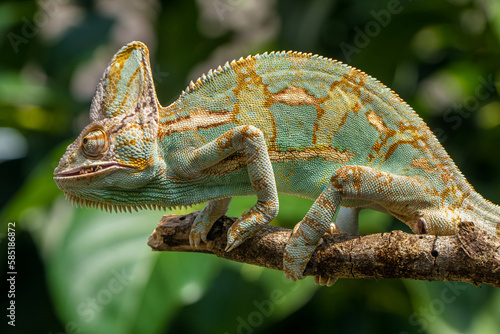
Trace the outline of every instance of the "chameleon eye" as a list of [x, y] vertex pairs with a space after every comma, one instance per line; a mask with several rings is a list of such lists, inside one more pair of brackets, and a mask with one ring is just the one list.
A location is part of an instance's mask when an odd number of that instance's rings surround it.
[[108, 146], [108, 139], [106, 133], [101, 129], [94, 129], [87, 134], [82, 140], [81, 148], [84, 155], [89, 158], [97, 158], [103, 154], [106, 150]]

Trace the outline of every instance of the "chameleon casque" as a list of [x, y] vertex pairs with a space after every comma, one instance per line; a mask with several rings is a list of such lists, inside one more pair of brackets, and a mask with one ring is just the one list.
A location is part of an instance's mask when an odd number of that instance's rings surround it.
[[[209, 201], [195, 221], [190, 234], [191, 245], [197, 246], [204, 241], [213, 223], [227, 211], [232, 196], [257, 195], [257, 203], [236, 220], [228, 232], [227, 251], [232, 250], [275, 218], [278, 212], [278, 191], [316, 200], [305, 217], [295, 227], [284, 253], [284, 274], [292, 280], [301, 279], [307, 262], [324, 234], [328, 232], [358, 233], [358, 211], [367, 208], [388, 213], [404, 222], [416, 233], [447, 235], [456, 233], [459, 221], [470, 221], [480, 228], [500, 237], [500, 207], [486, 200], [469, 184], [424, 122], [399, 96], [375, 79], [356, 69], [340, 62], [315, 55], [293, 52], [270, 52], [228, 63], [191, 83], [175, 102], [163, 108], [158, 101], [153, 82], [147, 46], [139, 42], [132, 42], [124, 47], [113, 57], [97, 87], [90, 111], [91, 122], [68, 148], [54, 172], [57, 185], [71, 201], [111, 211], [150, 208], [167, 208]], [[333, 278], [316, 277], [316, 283], [331, 285]]]

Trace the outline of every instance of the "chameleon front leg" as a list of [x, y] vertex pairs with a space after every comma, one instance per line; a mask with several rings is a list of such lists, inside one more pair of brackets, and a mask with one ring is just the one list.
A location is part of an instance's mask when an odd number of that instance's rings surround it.
[[[218, 138], [191, 152], [183, 152], [177, 155], [178, 162], [177, 166], [181, 166], [177, 172], [185, 177], [196, 176], [204, 169], [214, 165], [237, 151], [243, 150], [251, 184], [257, 195], [257, 203], [238, 218], [229, 230], [226, 251], [229, 251], [239, 245], [246, 239], [256, 233], [276, 217], [279, 207], [277, 191], [272, 165], [268, 155], [267, 146], [262, 131], [254, 126], [246, 125], [233, 128]], [[206, 240], [206, 235], [215, 221], [227, 211], [229, 200], [221, 199], [209, 203], [197, 220], [190, 235], [190, 243], [196, 246], [202, 240]]]
[[[391, 208], [395, 210], [399, 210], [402, 215], [417, 217], [419, 222], [426, 222], [423, 218], [419, 216], [418, 210], [432, 205], [432, 199], [426, 199], [421, 196], [429, 192], [424, 183], [415, 177], [403, 176], [384, 172], [365, 166], [345, 166], [336, 170], [329, 183], [317, 199], [302, 221], [296, 225], [285, 249], [284, 258], [284, 267], [285, 275], [292, 280], [302, 279], [304, 270], [311, 256], [322, 237], [330, 228], [333, 219], [343, 200], [354, 200], [366, 204], [375, 203], [384, 208]], [[346, 210], [341, 217], [342, 229], [354, 231], [358, 226], [346, 226], [345, 222], [357, 223], [357, 214], [352, 210]], [[332, 285], [336, 278], [316, 277], [315, 281], [320, 284], [327, 285]]]

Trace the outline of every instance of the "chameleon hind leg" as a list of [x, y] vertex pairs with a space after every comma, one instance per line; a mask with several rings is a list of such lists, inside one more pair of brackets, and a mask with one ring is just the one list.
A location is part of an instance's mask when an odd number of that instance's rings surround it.
[[[239, 245], [246, 239], [256, 233], [276, 217], [279, 207], [277, 191], [274, 175], [265, 140], [262, 131], [254, 126], [248, 125], [242, 125], [234, 128], [212, 141], [193, 151], [180, 153], [176, 158], [179, 162], [175, 165], [182, 166], [177, 172], [182, 175], [189, 177], [198, 175], [202, 170], [214, 165], [237, 151], [243, 151], [251, 184], [257, 195], [257, 203], [238, 218], [229, 230], [226, 250], [229, 251]], [[228, 200], [221, 199], [210, 202], [195, 223], [194, 230], [190, 235], [190, 243], [197, 246], [201, 240], [206, 240], [206, 235], [215, 221], [226, 212], [229, 204]]]
[[[405, 215], [418, 217], [417, 208], [428, 207], [433, 200], [427, 199], [422, 199], [421, 193], [429, 193], [429, 191], [421, 181], [415, 177], [404, 176], [384, 172], [365, 166], [345, 166], [336, 170], [329, 183], [317, 199], [302, 221], [296, 225], [285, 249], [284, 258], [284, 267], [285, 275], [292, 280], [302, 279], [304, 270], [312, 254], [324, 234], [330, 230], [333, 219], [342, 202], [354, 200], [360, 207], [374, 203], [384, 208], [390, 208], [396, 211], [401, 210]], [[348, 222], [338, 222], [344, 225], [344, 230], [355, 229], [348, 225], [357, 222], [357, 216], [350, 210], [344, 212], [340, 218]], [[317, 277], [316, 282], [320, 284], [332, 284], [328, 277]], [[340, 228], [335, 225], [334, 231]]]
[[[291, 236], [285, 248], [283, 261], [285, 276], [293, 281], [303, 278], [303, 272], [312, 254], [319, 243], [323, 235], [328, 231], [330, 227], [336, 212], [340, 205], [342, 198], [340, 194], [330, 182], [325, 189], [315, 201], [304, 218], [294, 228]], [[318, 277], [316, 282], [320, 284], [329, 278]]]

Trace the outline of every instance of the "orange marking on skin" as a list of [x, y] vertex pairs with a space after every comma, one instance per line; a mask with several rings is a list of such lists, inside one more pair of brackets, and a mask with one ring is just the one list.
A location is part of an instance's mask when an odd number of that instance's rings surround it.
[[[348, 113], [344, 113], [342, 119], [341, 117], [341, 121], [339, 123], [338, 128], [342, 127], [345, 123], [347, 119], [348, 115]], [[353, 110], [354, 112], [354, 109]]]
[[[370, 110], [365, 114], [369, 123], [380, 133], [382, 134], [372, 147], [372, 151], [368, 155], [369, 162], [378, 157], [386, 161], [391, 157], [400, 145], [409, 144], [426, 155], [432, 156], [431, 161], [443, 161], [442, 157], [437, 156], [433, 147], [429, 147], [429, 138], [433, 138], [428, 128], [424, 125], [406, 124], [401, 121], [397, 130], [390, 129], [384, 122], [383, 117]], [[436, 165], [437, 168], [442, 170], [441, 177], [446, 184], [451, 178], [445, 166], [443, 165]], [[381, 150], [386, 149], [382, 157]], [[422, 165], [418, 165], [419, 168], [425, 167]], [[418, 161], [414, 163], [418, 164]]]
[[[182, 110], [177, 104], [173, 103], [168, 106], [159, 108], [159, 115], [160, 119], [171, 119]], [[161, 126], [165, 126], [165, 124], [161, 123], [160, 124]]]
[[424, 170], [430, 172], [434, 170], [434, 167], [431, 167], [428, 160], [424, 158], [416, 158], [411, 162], [410, 167], [419, 168]]
[[306, 226], [314, 226], [316, 222], [308, 215], [306, 215], [299, 224], [296, 225], [293, 232], [292, 237], [295, 238], [301, 238], [307, 242], [311, 240], [310, 239], [305, 233], [304, 235], [304, 229], [299, 228], [303, 223], [305, 227]]
[[256, 64], [256, 58], [247, 58], [231, 64], [233, 69], [237, 76], [237, 84], [233, 91], [236, 97], [241, 91], [246, 88], [250, 85], [255, 84], [253, 85], [266, 86], [262, 84], [262, 79], [256, 72], [255, 66]]
[[[247, 58], [231, 64], [236, 76], [237, 84], [233, 91], [238, 101], [237, 105], [239, 106], [238, 113], [238, 121], [242, 124], [254, 124], [264, 133], [265, 141], [271, 145], [275, 143], [277, 135], [276, 122], [273, 115], [266, 105], [266, 101], [268, 101], [271, 95], [266, 84], [263, 83], [262, 79], [256, 72], [255, 68], [256, 62], [256, 58]], [[248, 115], [256, 115], [251, 117]]]
[[389, 129], [385, 124], [383, 120], [382, 116], [378, 115], [374, 112], [370, 111], [365, 114], [368, 121], [372, 126], [376, 128], [376, 129], [379, 133], [383, 133], [388, 135], [392, 133], [394, 130]]
[[103, 110], [103, 114], [107, 114], [107, 107], [111, 105], [113, 101], [116, 97], [117, 91], [117, 87], [121, 78], [121, 73], [125, 64], [125, 62], [128, 57], [128, 54], [126, 58], [122, 57], [118, 57], [115, 62], [111, 64], [111, 68], [110, 69], [108, 78], [109, 82], [107, 86], [106, 93], [107, 93], [104, 100]]
[[438, 195], [442, 200], [444, 202], [448, 202], [448, 206], [450, 209], [454, 209], [462, 207], [465, 199], [471, 195], [469, 191], [464, 192], [462, 189], [455, 184], [451, 184], [451, 185], [447, 187]]
[[376, 185], [377, 184], [379, 188], [378, 191], [381, 192], [386, 188], [391, 186], [391, 184], [393, 181], [393, 177], [391, 174], [382, 172], [375, 170], [376, 174], [375, 178], [377, 179]]
[[[372, 111], [365, 114], [369, 123], [376, 128], [378, 132], [385, 135], [385, 137], [378, 139], [372, 147], [372, 151], [378, 154], [383, 147], [386, 147], [387, 143], [391, 137], [395, 135], [396, 131], [391, 129], [387, 127], [381, 116], [376, 114]], [[370, 152], [369, 157], [369, 162], [376, 157], [372, 154]]]
[[218, 148], [222, 155], [223, 153], [233, 145], [232, 141], [233, 135], [233, 133], [228, 131], [218, 138], [216, 142]]
[[407, 139], [400, 140], [390, 146], [386, 154], [386, 160], [392, 155], [399, 145], [404, 144], [411, 144], [415, 148], [419, 150], [426, 150], [427, 146], [426, 138], [419, 134], [419, 127], [412, 125], [405, 125], [402, 123], [400, 123], [400, 128], [396, 133], [402, 136], [406, 135]]
[[336, 207], [335, 206], [333, 202], [329, 197], [322, 194], [317, 198], [317, 200], [316, 201], [319, 206], [324, 209], [331, 210], [332, 210]]
[[410, 165], [410, 167], [419, 168], [424, 170], [428, 172], [437, 172], [439, 173], [444, 184], [447, 184], [452, 179], [449, 173], [446, 168], [443, 164], [437, 164], [433, 167], [431, 167], [428, 160], [424, 158], [416, 158], [418, 159], [414, 159]]
[[[136, 69], [130, 78], [126, 86], [129, 90], [132, 84], [137, 78], [141, 72], [142, 67], [143, 65], [140, 66], [136, 68]], [[123, 105], [127, 105], [127, 102], [129, 98], [133, 96], [134, 95], [129, 94], [125, 94], [123, 99], [121, 103]], [[114, 117], [118, 115], [123, 111], [119, 109], [118, 109], [111, 115]], [[139, 101], [132, 101], [133, 103], [137, 103]], [[117, 85], [116, 83], [115, 87], [116, 89], [116, 85]]]
[[497, 223], [496, 227], [496, 231], [497, 237], [499, 237], [500, 239], [500, 223]]
[[[270, 160], [277, 163], [291, 161], [308, 160], [314, 158], [321, 158], [327, 161], [331, 161], [343, 163], [346, 163], [352, 159], [355, 155], [347, 150], [340, 151], [332, 147], [324, 147], [320, 148], [307, 148], [301, 151], [278, 151], [268, 147], [268, 152]], [[207, 168], [204, 172], [210, 175], [224, 175], [230, 172], [233, 172], [246, 165], [246, 159], [244, 154], [238, 152], [224, 159], [215, 165]]]
[[269, 150], [269, 156], [272, 161], [278, 162], [298, 160], [308, 160], [314, 158], [321, 158], [327, 161], [331, 161], [343, 163], [346, 163], [350, 160], [356, 155], [346, 150], [340, 151], [330, 146], [326, 146], [324, 147], [313, 147], [315, 148], [308, 147], [303, 150], [299, 151], [287, 151], [283, 152], [274, 150]]
[[[387, 151], [383, 157], [384, 161], [388, 160], [394, 153], [400, 145], [409, 144], [419, 151], [429, 151], [426, 138], [423, 135], [419, 134], [419, 128], [412, 125], [406, 125], [400, 122], [399, 131], [393, 130], [387, 127], [380, 116], [371, 111], [366, 114], [368, 122], [377, 129], [379, 133], [386, 135], [379, 138], [376, 143], [372, 147], [372, 151], [378, 154], [383, 148], [388, 147]], [[396, 136], [396, 141], [389, 145], [388, 142]], [[370, 162], [375, 156], [370, 153], [369, 156]]]
[[408, 140], [400, 140], [390, 145], [388, 150], [384, 157], [384, 160], [388, 160], [400, 145], [406, 144], [410, 144], [411, 145], [415, 148], [418, 149], [422, 147], [418, 144], [418, 140], [416, 139], [410, 139]]
[[319, 104], [316, 109], [317, 111], [317, 121], [314, 128], [312, 140], [313, 144], [327, 145], [332, 142], [334, 135], [345, 123], [349, 115], [360, 112], [364, 103], [368, 103], [371, 99], [367, 93], [362, 99], [361, 89], [367, 76], [356, 70], [352, 70], [343, 76], [343, 78], [332, 83], [326, 97], [317, 99]]
[[161, 137], [175, 132], [196, 131], [202, 128], [207, 128], [216, 127], [223, 124], [234, 122], [234, 113], [230, 111], [213, 112], [205, 110], [195, 110], [188, 115], [189, 116], [179, 118], [165, 123], [161, 132]]
[[442, 168], [442, 173], [440, 174], [443, 182], [444, 184], [448, 184], [452, 179], [452, 178], [448, 171], [446, 171], [443, 169]]
[[[106, 90], [107, 93], [103, 101], [102, 110], [103, 114], [106, 114], [107, 108], [112, 105], [117, 96], [117, 89], [121, 78], [122, 71], [124, 67], [126, 62], [137, 48], [137, 44], [134, 43], [124, 50], [115, 56], [115, 58], [109, 69], [108, 79], [109, 81]], [[127, 83], [126, 87], [129, 88], [143, 69], [145, 74], [147, 70], [146, 71], [144, 64], [141, 64], [134, 72]], [[125, 105], [130, 95], [124, 95], [124, 99], [120, 104]], [[123, 111], [118, 109], [114, 111], [112, 117], [116, 116]], [[145, 54], [147, 59], [148, 53], [147, 48], [141, 48]]]
[[[356, 69], [352, 68], [348, 73], [344, 74], [342, 79], [338, 81], [333, 82], [329, 90], [332, 90], [338, 86], [342, 86], [348, 88], [359, 98], [361, 99], [361, 90], [365, 87], [365, 83], [368, 76], [364, 73]], [[365, 103], [369, 102], [371, 99], [367, 93], [365, 99], [361, 102]]]
[[132, 166], [135, 167], [134, 173], [138, 173], [145, 170], [147, 168], [154, 163], [154, 162], [151, 156], [150, 158], [146, 159], [142, 158], [130, 158], [129, 161], [118, 160], [117, 162], [124, 165], [128, 166]]
[[314, 123], [313, 128], [313, 132], [312, 143], [313, 145], [317, 145], [317, 136], [316, 134], [319, 128], [319, 121], [318, 121]]
[[272, 95], [270, 97], [266, 103], [266, 106], [270, 106], [272, 104], [277, 102], [295, 106], [304, 105], [313, 105], [318, 107], [321, 102], [321, 99], [316, 98], [308, 93], [304, 88], [299, 87], [291, 86], [280, 92]]
[[340, 182], [341, 180], [345, 181], [348, 180], [349, 184], [348, 188], [354, 192], [359, 193], [361, 188], [360, 173], [360, 168], [357, 166], [349, 166], [351, 167], [340, 168], [332, 177], [330, 181], [337, 191], [343, 196], [345, 195], [344, 189], [345, 182]]

